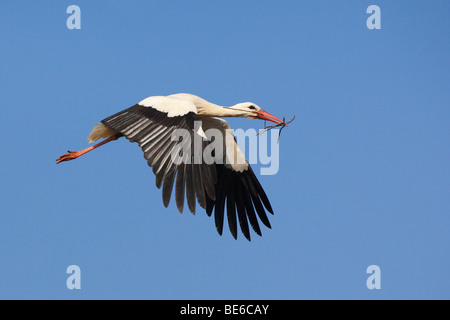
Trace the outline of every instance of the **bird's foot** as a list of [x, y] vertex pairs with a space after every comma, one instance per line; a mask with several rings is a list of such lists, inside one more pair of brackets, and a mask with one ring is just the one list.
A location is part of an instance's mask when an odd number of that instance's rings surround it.
[[72, 160], [77, 158], [82, 154], [78, 151], [68, 151], [68, 153], [62, 155], [57, 159], [55, 160], [57, 161], [56, 163], [58, 164], [62, 162]]

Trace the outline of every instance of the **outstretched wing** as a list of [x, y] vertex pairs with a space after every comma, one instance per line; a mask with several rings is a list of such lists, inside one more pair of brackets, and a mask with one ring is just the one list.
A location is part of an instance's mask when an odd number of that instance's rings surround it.
[[[143, 100], [137, 104], [100, 121], [106, 126], [120, 133], [132, 142], [137, 142], [143, 150], [145, 158], [156, 176], [156, 187], [162, 188], [163, 202], [166, 207], [168, 206], [174, 185], [175, 185], [175, 197], [178, 210], [183, 211], [185, 193], [190, 212], [195, 213], [197, 199], [201, 207], [206, 208], [207, 199], [215, 199], [216, 168], [213, 164], [209, 165], [200, 161], [194, 161], [194, 141], [201, 141], [203, 150], [207, 143], [201, 138], [204, 134], [201, 126], [195, 128], [195, 122], [198, 118], [196, 106], [191, 101], [161, 96], [154, 96]], [[179, 140], [174, 140], [173, 136], [178, 136]]]
[[[132, 142], [137, 142], [144, 152], [144, 156], [156, 177], [156, 187], [162, 188], [163, 202], [167, 208], [174, 186], [176, 204], [179, 211], [183, 211], [185, 196], [190, 212], [195, 213], [197, 200], [210, 217], [214, 211], [215, 223], [218, 233], [222, 235], [226, 208], [228, 225], [233, 237], [237, 239], [237, 223], [246, 238], [250, 240], [249, 223], [257, 234], [262, 235], [258, 219], [267, 227], [271, 228], [266, 212], [274, 213], [265, 192], [238, 146], [227, 122], [218, 118], [199, 118], [195, 104], [188, 100], [170, 97], [155, 96], [146, 99], [131, 107], [115, 114], [101, 121], [103, 125], [120, 133]], [[223, 147], [219, 150], [213, 149], [217, 153], [214, 158], [221, 160], [213, 162], [195, 159], [199, 154], [203, 158], [203, 151], [212, 142], [205, 137], [212, 128], [220, 130]], [[196, 143], [200, 143], [201, 149], [196, 148]], [[174, 140], [174, 134], [181, 139]], [[185, 133], [175, 134], [178, 130]], [[177, 158], [171, 155], [182, 155]]]
[[211, 128], [218, 129], [221, 133], [223, 150], [214, 150], [223, 153], [219, 156], [215, 155], [219, 159], [221, 163], [216, 163], [217, 181], [215, 188], [215, 199], [208, 196], [206, 211], [209, 216], [214, 212], [215, 222], [218, 233], [222, 234], [224, 221], [225, 205], [226, 204], [227, 219], [229, 228], [234, 238], [237, 238], [237, 221], [239, 222], [240, 228], [245, 237], [250, 240], [249, 222], [255, 232], [261, 236], [261, 232], [257, 216], [266, 227], [271, 228], [266, 212], [266, 210], [273, 215], [273, 210], [266, 194], [245, 157], [239, 148], [229, 125], [225, 120], [217, 118], [207, 118], [202, 121], [202, 126], [208, 136]]

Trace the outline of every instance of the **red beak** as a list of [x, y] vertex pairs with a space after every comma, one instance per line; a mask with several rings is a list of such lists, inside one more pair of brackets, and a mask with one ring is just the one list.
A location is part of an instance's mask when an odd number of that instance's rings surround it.
[[263, 110], [261, 110], [257, 112], [257, 116], [256, 118], [264, 120], [267, 120], [273, 122], [277, 124], [284, 124], [285, 122], [267, 112]]

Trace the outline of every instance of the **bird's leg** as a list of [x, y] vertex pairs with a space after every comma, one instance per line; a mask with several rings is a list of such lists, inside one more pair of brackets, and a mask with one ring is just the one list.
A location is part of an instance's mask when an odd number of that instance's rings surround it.
[[111, 141], [117, 140], [119, 137], [119, 135], [113, 135], [99, 143], [89, 147], [80, 151], [69, 151], [66, 154], [62, 155], [57, 159], [56, 158], [57, 164], [58, 164], [62, 162], [72, 160], [77, 158], [82, 155]]

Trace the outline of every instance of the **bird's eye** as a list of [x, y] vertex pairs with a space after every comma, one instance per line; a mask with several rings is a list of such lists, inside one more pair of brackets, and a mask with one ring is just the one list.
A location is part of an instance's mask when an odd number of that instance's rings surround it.
[[256, 107], [252, 105], [248, 107], [250, 108], [248, 109], [255, 110], [256, 110]]

